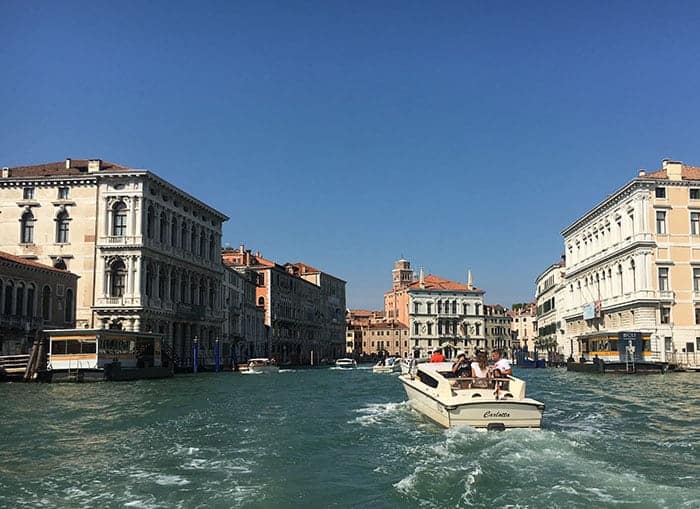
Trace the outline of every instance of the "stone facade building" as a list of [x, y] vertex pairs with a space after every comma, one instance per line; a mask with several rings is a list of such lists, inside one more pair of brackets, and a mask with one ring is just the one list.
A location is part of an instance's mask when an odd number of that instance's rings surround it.
[[222, 255], [224, 264], [233, 267], [247, 267], [258, 274], [258, 286], [256, 292], [257, 305], [264, 309], [265, 322], [269, 335], [270, 355], [282, 363], [301, 364], [317, 363], [324, 359], [334, 359], [345, 355], [345, 281], [302, 263], [280, 265], [262, 257], [259, 252], [254, 254], [241, 245], [238, 249], [224, 249]]
[[562, 316], [562, 312], [565, 306], [564, 277], [566, 264], [562, 261], [548, 267], [536, 280], [536, 297], [538, 330], [535, 340], [539, 346], [540, 350], [545, 350], [562, 355], [566, 358], [576, 354], [573, 341], [567, 341], [565, 334], [566, 323]]
[[537, 324], [537, 308], [536, 303], [530, 303], [508, 312], [508, 314], [511, 318], [511, 348], [530, 349], [534, 346], [534, 338], [538, 335]]
[[65, 270], [58, 269], [0, 251], [0, 355], [14, 355], [28, 352], [34, 340], [43, 329], [73, 328], [75, 324], [75, 313], [78, 276]]
[[477, 349], [486, 346], [483, 300], [484, 291], [473, 286], [470, 274], [466, 285], [433, 275], [423, 276], [422, 268], [418, 280], [413, 277], [409, 262], [403, 259], [396, 262], [392, 273], [392, 289], [384, 294], [385, 316], [389, 319], [395, 319], [409, 327], [409, 343], [413, 356], [426, 356], [438, 347], [446, 348], [448, 354], [454, 354], [458, 350], [463, 350], [471, 354]]
[[484, 321], [486, 344], [486, 350], [491, 351], [494, 349], [500, 349], [509, 353], [511, 346], [511, 323], [512, 319], [508, 313], [508, 309], [498, 304], [486, 304], [484, 307]]
[[583, 356], [588, 357], [606, 346], [611, 337], [623, 332], [637, 333], [642, 337], [644, 353], [652, 360], [668, 361], [694, 354], [700, 345], [700, 168], [664, 159], [661, 170], [649, 173], [640, 169], [638, 176], [594, 207], [562, 232], [566, 252], [565, 297], [566, 307], [563, 311], [568, 337], [581, 347]]
[[229, 358], [241, 362], [253, 357], [269, 357], [271, 350], [267, 335], [267, 329], [264, 324], [264, 307], [256, 305], [256, 295], [258, 276], [256, 272], [245, 267], [239, 267], [235, 268], [224, 266], [223, 303], [223, 309], [224, 317], [222, 335], [232, 347], [228, 351]]
[[220, 262], [221, 226], [228, 217], [147, 170], [141, 170], [99, 160], [67, 160], [61, 162], [3, 169], [0, 178], [0, 248], [20, 256], [69, 270], [79, 275], [76, 320], [77, 327], [101, 327], [163, 333], [166, 338], [173, 338], [173, 355], [180, 364], [188, 364], [194, 338], [199, 338], [203, 357], [213, 349], [215, 340], [221, 336], [221, 283], [223, 270]]

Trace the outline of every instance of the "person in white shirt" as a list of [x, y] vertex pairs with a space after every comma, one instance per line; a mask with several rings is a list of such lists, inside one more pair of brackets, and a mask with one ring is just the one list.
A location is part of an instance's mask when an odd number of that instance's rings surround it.
[[496, 378], [506, 377], [512, 375], [512, 369], [510, 363], [507, 359], [503, 358], [502, 350], [496, 348], [492, 353], [492, 358], [494, 362], [493, 369], [493, 373]]

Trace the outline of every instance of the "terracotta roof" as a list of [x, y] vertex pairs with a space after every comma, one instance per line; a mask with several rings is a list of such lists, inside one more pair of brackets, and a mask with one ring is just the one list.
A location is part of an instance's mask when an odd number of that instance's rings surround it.
[[11, 254], [6, 252], [0, 251], [0, 259], [3, 259], [12, 262], [27, 266], [60, 273], [64, 274], [75, 275], [65, 270], [58, 269], [51, 266], [40, 263], [33, 260], [28, 259], [17, 256]]
[[[681, 176], [683, 180], [700, 180], [700, 167], [685, 165], [681, 165]], [[638, 178], [645, 179], [668, 179], [667, 169], [662, 169], [648, 174]]]
[[[27, 166], [22, 166], [9, 168], [9, 177], [28, 177], [49, 176], [76, 175], [87, 174], [89, 160], [71, 159], [70, 168], [66, 168], [66, 161], [53, 162]], [[106, 161], [101, 161], [100, 168], [101, 171], [121, 171], [130, 170], [130, 168]]]
[[296, 262], [298, 263], [289, 264], [298, 268], [302, 274], [314, 273], [318, 273], [323, 272], [318, 269], [311, 266], [303, 263], [301, 262]]
[[[463, 291], [469, 291], [480, 292], [481, 290], [475, 287], [470, 288], [465, 284], [460, 283], [446, 279], [428, 273], [424, 278], [425, 289], [438, 290]], [[414, 281], [408, 285], [408, 289], [420, 289], [420, 281]]]
[[352, 309], [348, 310], [351, 315], [356, 316], [372, 316], [375, 312], [375, 311], [359, 309]]

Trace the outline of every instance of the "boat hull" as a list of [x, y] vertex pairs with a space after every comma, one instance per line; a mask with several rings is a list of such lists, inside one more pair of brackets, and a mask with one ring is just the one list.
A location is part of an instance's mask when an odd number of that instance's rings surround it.
[[261, 374], [278, 373], [280, 368], [277, 366], [250, 366], [247, 371], [251, 373]]
[[528, 398], [521, 400], [503, 400], [451, 401], [446, 403], [441, 401], [436, 397], [419, 389], [414, 385], [402, 379], [403, 384], [408, 396], [411, 407], [445, 428], [464, 426], [492, 429], [529, 428], [540, 429], [544, 407], [542, 403]]

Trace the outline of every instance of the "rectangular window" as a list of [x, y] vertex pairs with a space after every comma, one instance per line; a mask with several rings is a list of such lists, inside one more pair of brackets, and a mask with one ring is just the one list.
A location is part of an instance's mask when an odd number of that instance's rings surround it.
[[27, 188], [23, 188], [23, 199], [27, 200], [34, 199], [34, 188], [32, 187], [25, 187]]
[[67, 187], [59, 187], [58, 190], [58, 199], [68, 199], [69, 197], [69, 188]]
[[660, 323], [663, 324], [670, 324], [670, 317], [671, 309], [670, 307], [662, 306], [660, 309]]
[[432, 323], [428, 323], [427, 326], [427, 333], [430, 335], [432, 335]]
[[665, 350], [667, 352], [672, 352], [673, 348], [673, 346], [672, 337], [666, 337], [664, 338]]
[[689, 196], [691, 200], [700, 200], [700, 188], [691, 188], [689, 191]]
[[690, 217], [690, 225], [691, 235], [700, 235], [700, 212], [691, 212]]
[[700, 268], [693, 268], [693, 288], [695, 292], [700, 292]]
[[695, 324], [699, 324], [700, 326], [700, 307], [695, 307], [694, 312], [695, 320]]
[[660, 198], [665, 199], [666, 197], [666, 189], [663, 187], [657, 187], [655, 190], [655, 194], [656, 198]]
[[431, 314], [432, 312], [432, 303], [429, 302], [426, 304], [427, 308], [427, 314]]
[[659, 267], [659, 291], [663, 292], [668, 291], [668, 267]]
[[656, 211], [656, 234], [666, 234], [666, 211]]

